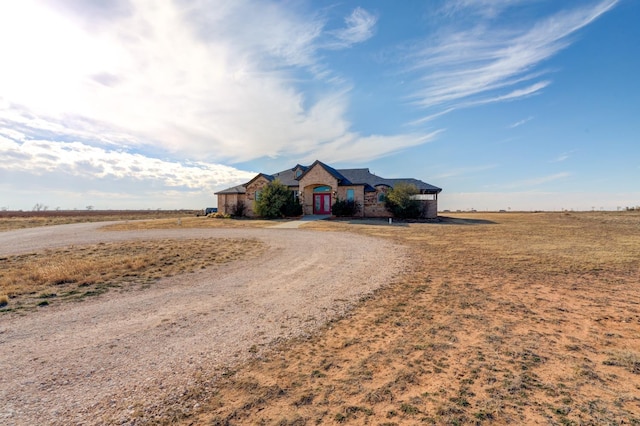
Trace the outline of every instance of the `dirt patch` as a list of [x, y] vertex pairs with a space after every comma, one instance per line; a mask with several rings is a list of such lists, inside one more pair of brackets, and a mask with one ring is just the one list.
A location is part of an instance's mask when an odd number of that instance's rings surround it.
[[252, 362], [215, 385], [215, 396], [197, 415], [186, 420], [184, 424], [539, 424], [640, 424], [640, 375], [637, 370], [640, 351], [640, 214], [623, 213], [487, 214], [460, 215], [447, 223], [389, 225], [381, 224], [316, 223], [308, 225], [318, 230], [379, 236], [409, 247], [409, 267], [395, 284], [381, 290], [346, 317], [325, 327], [316, 338], [285, 345], [266, 358]]
[[[170, 239], [253, 239], [265, 245], [264, 253], [246, 262], [235, 262], [159, 280], [151, 287], [123, 293], [112, 291], [82, 302], [48, 306], [34, 315], [4, 315], [0, 317], [0, 365], [4, 366], [0, 380], [0, 421], [4, 424], [134, 424], [172, 422], [190, 415], [215, 395], [214, 385], [220, 377], [231, 376], [237, 366], [250, 359], [261, 359], [274, 345], [291, 338], [307, 338], [326, 322], [341, 316], [376, 289], [393, 282], [404, 264], [404, 249], [390, 242], [347, 234], [275, 229], [170, 229], [110, 232], [97, 231], [98, 224], [81, 224], [3, 232], [0, 236], [0, 256], [10, 256], [75, 245], [89, 245], [119, 241], [134, 242]], [[371, 268], [372, 261], [385, 266]]]

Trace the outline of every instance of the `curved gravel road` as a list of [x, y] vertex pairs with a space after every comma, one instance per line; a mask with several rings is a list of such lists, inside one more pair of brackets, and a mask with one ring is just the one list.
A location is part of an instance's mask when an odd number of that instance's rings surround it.
[[[104, 232], [97, 230], [105, 224], [90, 223], [26, 229], [0, 233], [0, 255], [27, 253], [50, 248], [123, 240], [165, 238], [256, 238], [267, 244], [268, 249], [258, 258], [215, 267], [195, 273], [163, 279], [152, 288], [121, 293], [111, 292], [91, 300], [48, 307], [30, 315], [0, 314], [0, 424], [13, 425], [50, 424], [54, 425], [136, 424], [160, 414], [199, 384], [197, 379], [238, 363], [277, 340], [308, 333], [328, 320], [343, 313], [359, 298], [394, 279], [403, 267], [404, 249], [382, 240], [350, 234], [308, 231], [303, 229], [189, 229]], [[194, 408], [180, 406], [182, 412]]]

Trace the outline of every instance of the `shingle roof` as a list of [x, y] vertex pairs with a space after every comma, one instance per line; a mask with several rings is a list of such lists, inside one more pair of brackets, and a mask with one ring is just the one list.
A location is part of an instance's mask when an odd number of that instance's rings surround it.
[[[236, 186], [216, 193], [217, 194], [227, 194], [246, 193], [246, 185], [262, 175], [270, 181], [277, 179], [283, 184], [292, 187], [297, 187], [299, 179], [310, 169], [317, 164], [321, 165], [324, 169], [338, 180], [338, 184], [342, 186], [349, 185], [364, 185], [365, 192], [375, 192], [375, 186], [381, 185], [385, 185], [392, 188], [398, 183], [405, 183], [415, 185], [421, 193], [440, 193], [442, 189], [417, 179], [411, 178], [397, 178], [389, 179], [381, 177], [371, 173], [368, 168], [348, 169], [335, 169], [317, 160], [311, 166], [304, 166], [297, 164], [294, 168], [285, 170], [269, 175], [262, 173], [243, 185]], [[298, 177], [295, 176], [295, 172], [299, 167], [304, 173]]]
[[385, 185], [393, 188], [396, 184], [401, 182], [415, 185], [422, 193], [438, 193], [443, 190], [420, 180], [412, 178], [403, 178], [389, 179], [381, 177], [371, 173], [368, 168], [362, 168], [360, 169], [343, 169], [337, 170], [354, 184], [367, 184], [373, 187], [380, 185]]
[[320, 161], [316, 160], [312, 165], [308, 166], [302, 175], [296, 179], [301, 179], [306, 173], [316, 165], [320, 165], [322, 167], [330, 174], [337, 179], [339, 185], [349, 185], [352, 183], [349, 180], [335, 169]]
[[298, 182], [295, 177], [294, 169], [288, 169], [283, 171], [275, 173], [271, 175], [274, 179], [278, 179], [281, 183], [287, 186], [298, 186]]
[[220, 194], [242, 194], [246, 193], [246, 189], [244, 185], [238, 185], [215, 193], [215, 195]]

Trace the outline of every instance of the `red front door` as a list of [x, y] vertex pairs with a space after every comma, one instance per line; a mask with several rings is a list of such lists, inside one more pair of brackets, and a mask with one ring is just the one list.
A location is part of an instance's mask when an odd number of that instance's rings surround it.
[[313, 210], [314, 214], [331, 214], [331, 195], [327, 193], [321, 193], [319, 194], [314, 194], [314, 208]]

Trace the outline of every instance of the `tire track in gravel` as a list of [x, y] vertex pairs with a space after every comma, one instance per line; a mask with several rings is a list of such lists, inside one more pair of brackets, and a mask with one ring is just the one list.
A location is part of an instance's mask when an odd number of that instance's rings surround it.
[[193, 388], [199, 373], [232, 366], [248, 358], [256, 347], [267, 348], [270, 342], [307, 333], [345, 311], [362, 296], [393, 280], [403, 268], [404, 249], [382, 240], [357, 235], [289, 229], [192, 229], [103, 232], [98, 230], [103, 224], [90, 223], [28, 229], [0, 233], [0, 255], [20, 254], [51, 248], [139, 239], [190, 238], [258, 238], [269, 247], [260, 257], [161, 280], [153, 288], [122, 293], [111, 292], [91, 300], [48, 307], [24, 316], [13, 314], [0, 315], [0, 423], [10, 425], [131, 423], [136, 416], [150, 416], [161, 412], [164, 402]]

